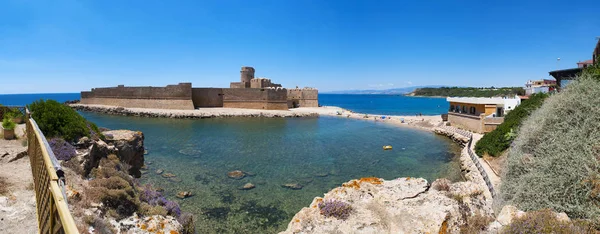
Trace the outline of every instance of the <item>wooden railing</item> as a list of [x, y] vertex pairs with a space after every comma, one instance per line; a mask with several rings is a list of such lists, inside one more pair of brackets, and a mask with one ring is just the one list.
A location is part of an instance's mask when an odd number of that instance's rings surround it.
[[28, 118], [27, 122], [28, 154], [30, 159], [36, 197], [36, 204], [39, 233], [49, 234], [62, 233], [79, 233], [72, 216], [68, 208], [65, 192], [65, 186], [64, 173], [47, 142], [45, 137], [41, 131], [33, 118]]
[[0, 106], [0, 121], [4, 118], [4, 114], [10, 111], [11, 109], [15, 109], [19, 111], [23, 114], [27, 113], [26, 112], [26, 107], [24, 106]]

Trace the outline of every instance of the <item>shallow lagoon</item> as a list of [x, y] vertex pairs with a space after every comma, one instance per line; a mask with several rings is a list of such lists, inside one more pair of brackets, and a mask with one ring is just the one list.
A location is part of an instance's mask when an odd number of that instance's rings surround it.
[[[374, 176], [389, 179], [400, 177], [423, 177], [431, 180], [440, 177], [448, 177], [455, 181], [461, 179], [456, 154], [460, 149], [448, 139], [428, 132], [407, 128], [401, 128], [378, 122], [330, 117], [298, 118], [235, 118], [194, 120], [176, 119], [160, 119], [114, 116], [89, 113], [82, 113], [85, 117], [104, 128], [140, 130], [145, 134], [145, 145], [149, 152], [145, 159], [150, 170], [142, 178], [142, 183], [150, 183], [163, 188], [168, 198], [179, 201], [183, 211], [195, 214], [198, 233], [271, 233], [284, 230], [295, 213], [309, 204], [315, 196], [319, 196], [342, 183], [355, 178]], [[254, 174], [239, 180], [227, 178], [227, 171], [241, 170]], [[154, 173], [157, 169], [176, 174], [178, 179], [168, 180]], [[175, 198], [176, 192], [185, 190], [193, 192], [194, 196], [183, 200]], [[301, 190], [293, 190], [281, 187], [286, 183], [298, 183], [304, 186]], [[257, 187], [251, 190], [239, 190], [245, 183], [253, 183]], [[391, 145], [395, 148], [390, 151], [382, 151], [382, 145]]]

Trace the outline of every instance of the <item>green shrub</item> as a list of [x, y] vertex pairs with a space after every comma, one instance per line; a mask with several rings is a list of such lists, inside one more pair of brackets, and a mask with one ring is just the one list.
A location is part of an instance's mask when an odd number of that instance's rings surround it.
[[2, 123], [2, 127], [7, 130], [14, 130], [16, 126], [16, 124], [12, 121], [12, 117], [13, 118], [11, 114], [5, 114]]
[[61, 137], [68, 141], [72, 142], [81, 137], [85, 136], [98, 135], [99, 131], [96, 125], [88, 121], [71, 108], [56, 101], [52, 100], [38, 100], [27, 106], [32, 113], [31, 116], [37, 123], [40, 129], [44, 134], [45, 136], [50, 138], [56, 136]]
[[499, 197], [495, 200], [499, 205], [512, 204], [523, 210], [531, 210], [550, 209], [560, 212], [565, 212], [572, 218], [596, 219], [600, 217], [600, 166], [598, 162], [600, 155], [600, 82], [588, 74], [583, 74], [579, 79], [572, 82], [560, 92], [548, 98], [542, 107], [532, 113], [522, 125], [513, 147], [509, 150], [505, 172], [500, 189]]
[[487, 154], [493, 156], [499, 156], [504, 150], [508, 149], [516, 135], [519, 126], [523, 120], [542, 105], [544, 101], [548, 96], [547, 94], [539, 93], [530, 96], [529, 99], [524, 101], [518, 106], [504, 117], [504, 122], [501, 124], [494, 130], [484, 135], [476, 144], [475, 149], [476, 153], [480, 156]]

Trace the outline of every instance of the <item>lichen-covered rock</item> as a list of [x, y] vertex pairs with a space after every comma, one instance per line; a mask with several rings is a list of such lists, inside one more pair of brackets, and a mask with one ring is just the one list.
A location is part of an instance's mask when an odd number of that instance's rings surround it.
[[[467, 218], [476, 214], [492, 214], [491, 201], [487, 201], [481, 192], [482, 188], [476, 184], [467, 182], [449, 186], [449, 191], [440, 191], [432, 189], [425, 179], [417, 178], [400, 178], [388, 181], [371, 177], [358, 180], [352, 180], [329, 192], [322, 198], [318, 197], [313, 200], [309, 207], [304, 208], [294, 216], [284, 233], [437, 233], [441, 231], [448, 233], [458, 233], [461, 225], [465, 224]], [[340, 201], [349, 204], [352, 210], [345, 220], [323, 215], [318, 206], [322, 202], [328, 200]]]
[[115, 146], [118, 150], [117, 155], [121, 162], [129, 164], [131, 167], [128, 173], [135, 177], [139, 178], [141, 175], [140, 169], [144, 164], [144, 137], [143, 133], [139, 131], [123, 130], [112, 130], [103, 132], [106, 136], [107, 134], [112, 135], [112, 139], [107, 139], [106, 142]]
[[156, 215], [148, 217], [140, 218], [135, 214], [128, 218], [119, 221], [113, 220], [109, 220], [114, 229], [117, 230], [117, 233], [126, 234], [124, 233], [130, 234], [137, 233], [135, 234], [149, 233], [181, 233], [182, 229], [182, 225], [178, 221], [178, 220], [171, 216], [164, 216]]

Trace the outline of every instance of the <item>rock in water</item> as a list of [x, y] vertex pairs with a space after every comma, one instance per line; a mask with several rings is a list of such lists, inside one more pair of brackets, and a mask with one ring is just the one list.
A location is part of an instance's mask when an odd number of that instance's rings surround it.
[[163, 169], [159, 169], [155, 171], [156, 174], [160, 174], [159, 175], [163, 173], [165, 171]]
[[184, 199], [192, 196], [193, 194], [191, 192], [187, 191], [180, 191], [182, 192], [178, 192], [176, 196], [177, 197], [181, 199]]
[[239, 170], [234, 170], [236, 171], [232, 171], [227, 174], [228, 176], [229, 177], [233, 179], [237, 179], [237, 180], [241, 179], [245, 177], [245, 173], [243, 171]]
[[163, 178], [169, 178], [176, 177], [176, 175], [172, 173], [165, 173], [161, 175]]
[[239, 189], [244, 190], [249, 190], [255, 188], [255, 185], [251, 183], [247, 183], [241, 188]]
[[283, 184], [282, 187], [294, 190], [299, 190], [303, 188], [303, 186], [297, 183], [286, 183], [288, 184]]

